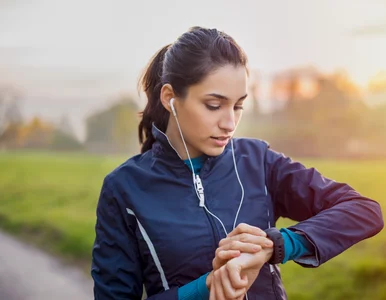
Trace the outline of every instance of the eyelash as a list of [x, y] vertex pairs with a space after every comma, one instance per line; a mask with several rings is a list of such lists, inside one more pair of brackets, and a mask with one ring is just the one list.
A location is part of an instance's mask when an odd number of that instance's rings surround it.
[[212, 111], [218, 110], [220, 107], [221, 106], [213, 106], [206, 104], [207, 109], [211, 110]]
[[[215, 111], [221, 108], [219, 107], [221, 106], [213, 106], [206, 104], [207, 109], [212, 110], [210, 111]], [[238, 110], [242, 110], [244, 109], [243, 106], [236, 106], [233, 108], [237, 111]]]

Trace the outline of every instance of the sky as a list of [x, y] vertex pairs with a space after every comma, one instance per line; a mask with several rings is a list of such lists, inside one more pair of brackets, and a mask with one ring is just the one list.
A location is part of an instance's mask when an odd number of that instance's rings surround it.
[[292, 67], [312, 65], [325, 72], [331, 72], [337, 69], [345, 69], [356, 83], [365, 88], [369, 78], [386, 68], [386, 1], [378, 0], [275, 1], [245, 0], [145, 1], [115, 0], [0, 0], [0, 86], [13, 85], [22, 91], [24, 102], [23, 110], [26, 116], [39, 115], [46, 118], [57, 119], [63, 114], [69, 115], [80, 137], [84, 136], [83, 118], [93, 110], [107, 105], [120, 94], [135, 92], [138, 76], [152, 55], [163, 46], [174, 41], [191, 26], [213, 27], [226, 32], [235, 38], [248, 54], [250, 68], [258, 70], [267, 80], [275, 73]]

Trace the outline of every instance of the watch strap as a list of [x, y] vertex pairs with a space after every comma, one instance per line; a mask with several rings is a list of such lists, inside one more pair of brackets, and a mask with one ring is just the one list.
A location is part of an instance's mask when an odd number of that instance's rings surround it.
[[285, 254], [284, 243], [284, 239], [281, 233], [277, 228], [273, 227], [272, 227], [265, 230], [267, 237], [273, 241], [274, 247], [272, 256], [268, 262], [270, 264], [278, 264], [282, 262], [284, 258]]

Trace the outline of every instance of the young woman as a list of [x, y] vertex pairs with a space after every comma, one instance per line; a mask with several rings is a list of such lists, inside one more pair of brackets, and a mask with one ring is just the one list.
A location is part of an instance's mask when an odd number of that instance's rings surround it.
[[[148, 99], [139, 127], [139, 138], [142, 145], [141, 155], [135, 155], [105, 177], [97, 209], [96, 238], [93, 250], [92, 275], [95, 283], [94, 290], [95, 299], [141, 299], [143, 284], [149, 299], [265, 299], [287, 299], [277, 265], [292, 260], [306, 267], [317, 267], [363, 239], [373, 236], [384, 227], [379, 204], [361, 195], [349, 186], [326, 178], [313, 168], [309, 169], [285, 156], [272, 150], [266, 142], [256, 139], [232, 138], [242, 115], [243, 103], [247, 97], [247, 58], [243, 51], [230, 36], [215, 29], [193, 27], [173, 43], [162, 48], [152, 59], [141, 80], [141, 85]], [[279, 230], [274, 227], [279, 216], [299, 221], [297, 225]]]

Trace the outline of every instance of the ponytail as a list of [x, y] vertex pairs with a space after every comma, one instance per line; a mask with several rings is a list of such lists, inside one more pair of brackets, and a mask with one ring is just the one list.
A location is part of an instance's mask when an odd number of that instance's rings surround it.
[[141, 118], [138, 129], [139, 139], [141, 146], [141, 153], [143, 153], [150, 149], [155, 140], [152, 134], [152, 122], [162, 131], [165, 132], [167, 127], [169, 117], [169, 113], [163, 106], [160, 100], [160, 94], [163, 83], [162, 82], [163, 65], [165, 54], [171, 45], [169, 44], [164, 47], [153, 56], [143, 74], [139, 82], [139, 88], [143, 89], [146, 94], [148, 102], [144, 110], [139, 113]]

